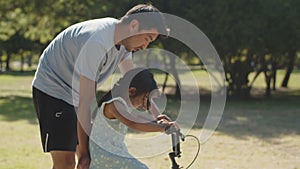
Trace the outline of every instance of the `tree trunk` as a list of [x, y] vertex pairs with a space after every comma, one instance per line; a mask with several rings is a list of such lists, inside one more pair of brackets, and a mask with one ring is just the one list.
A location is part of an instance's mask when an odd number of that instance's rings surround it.
[[2, 60], [2, 56], [0, 56], [0, 71], [3, 71], [3, 65]]
[[165, 77], [162, 88], [162, 91], [165, 92], [165, 88], [166, 88], [169, 75], [168, 68], [168, 66], [167, 61], [165, 56], [163, 56], [163, 60], [165, 73]]
[[255, 81], [259, 75], [262, 71], [262, 69], [258, 69], [260, 70], [257, 70], [255, 75], [251, 82], [250, 82], [249, 86], [250, 90], [252, 88]]
[[266, 96], [270, 96], [271, 94], [271, 76], [269, 71], [267, 70], [265, 71], [264, 71], [267, 88], [266, 86]]
[[23, 55], [21, 55], [21, 63], [20, 67], [21, 65], [20, 72], [24, 72], [24, 61], [25, 63], [24, 59], [25, 60]]
[[273, 71], [272, 76], [273, 82], [273, 86], [272, 90], [275, 91], [276, 91], [276, 80], [277, 72], [276, 67]]
[[288, 51], [288, 55], [289, 61], [286, 69], [286, 73], [282, 82], [281, 87], [288, 87], [288, 83], [289, 79], [294, 67], [295, 61], [296, 52], [294, 51], [290, 51], [289, 53]]
[[28, 58], [27, 63], [29, 68], [33, 67], [32, 66], [32, 63], [33, 55], [30, 55]]
[[273, 82], [272, 80], [273, 85], [272, 90], [275, 91], [276, 91], [276, 83], [277, 69], [277, 65], [278, 64], [274, 63], [272, 65], [272, 78]]
[[180, 81], [176, 67], [176, 64], [175, 59], [177, 59], [173, 56], [170, 56], [170, 63], [171, 71], [174, 77], [176, 82], [176, 86], [175, 95], [176, 97], [180, 96], [180, 88], [181, 84]]
[[6, 71], [9, 71], [10, 69], [10, 57], [11, 57], [10, 53], [7, 53], [6, 64]]
[[169, 75], [169, 73], [165, 72], [165, 80], [164, 80], [162, 88], [162, 92], [165, 92], [165, 87], [166, 89], [167, 82]]

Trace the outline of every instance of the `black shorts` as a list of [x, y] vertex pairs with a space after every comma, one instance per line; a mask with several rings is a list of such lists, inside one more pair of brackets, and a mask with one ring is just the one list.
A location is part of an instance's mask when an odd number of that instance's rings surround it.
[[33, 87], [33, 98], [35, 109], [37, 114], [40, 127], [41, 140], [42, 142], [44, 152], [49, 152], [54, 150], [67, 151], [76, 151], [76, 147], [78, 142], [77, 135], [77, 119], [75, 107], [71, 105], [62, 100], [48, 95], [37, 89]]

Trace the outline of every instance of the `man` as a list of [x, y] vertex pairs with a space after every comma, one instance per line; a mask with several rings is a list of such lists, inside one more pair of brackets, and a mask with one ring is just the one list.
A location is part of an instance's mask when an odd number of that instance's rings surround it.
[[[95, 100], [96, 89], [104, 82], [106, 78], [114, 72], [118, 66], [122, 74], [133, 67], [131, 56], [131, 52], [144, 49], [161, 34], [166, 35], [168, 34], [164, 19], [158, 9], [151, 5], [140, 4], [131, 9], [119, 20], [112, 18], [97, 19], [84, 22], [73, 25], [62, 32], [50, 43], [41, 56], [39, 65], [33, 81], [33, 98], [40, 126], [41, 138], [44, 152], [50, 152], [53, 162], [53, 169], [66, 169], [75, 167], [75, 152], [78, 156], [78, 168], [88, 168], [90, 161], [88, 146], [88, 135], [90, 131], [91, 106]], [[160, 116], [156, 106], [151, 106], [152, 112], [156, 117]]]

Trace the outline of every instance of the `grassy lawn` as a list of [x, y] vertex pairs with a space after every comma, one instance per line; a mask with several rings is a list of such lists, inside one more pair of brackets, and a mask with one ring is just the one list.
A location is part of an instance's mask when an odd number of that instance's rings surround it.
[[[253, 99], [244, 100], [230, 99], [227, 100], [225, 110], [220, 124], [210, 139], [201, 145], [201, 152], [195, 163], [191, 168], [197, 169], [201, 168], [208, 169], [230, 169], [234, 168], [241, 169], [254, 169], [258, 168], [273, 169], [300, 169], [300, 108], [299, 104], [300, 96], [300, 73], [299, 71], [292, 74], [288, 89], [279, 88], [279, 82], [277, 91], [273, 93], [271, 98], [265, 98], [261, 97]], [[18, 73], [12, 73], [0, 74], [0, 136], [0, 169], [42, 169], [51, 168], [51, 159], [49, 154], [43, 154], [41, 145], [38, 126], [32, 103], [31, 94], [31, 83], [34, 72], [26, 72], [22, 74]], [[161, 153], [153, 157], [141, 158], [140, 160], [147, 164], [150, 168], [161, 169], [170, 168], [170, 160], [168, 160], [168, 150], [163, 149]], [[182, 156], [177, 162], [186, 167], [196, 153], [196, 142], [188, 138], [182, 145]], [[189, 133], [199, 137], [201, 131], [201, 127], [206, 117], [210, 102], [209, 98], [201, 100], [201, 107], [194, 129]], [[151, 145], [141, 142], [140, 145], [129, 144], [128, 147], [132, 153], [144, 147], [147, 151], [155, 151], [163, 146], [157, 145]], [[254, 85], [257, 91], [264, 90], [264, 80], [262, 75], [260, 75]], [[171, 117], [173, 112], [178, 106], [179, 101], [173, 100], [169, 100], [171, 110], [167, 111]], [[138, 138], [152, 136], [157, 134], [128, 133], [128, 136]], [[278, 83], [283, 77], [283, 72], [279, 72], [278, 77]], [[208, 88], [205, 83], [199, 83], [201, 88]], [[196, 71], [196, 76], [202, 76], [204, 72]], [[163, 79], [163, 74], [156, 78]], [[105, 89], [110, 88], [107, 85]]]

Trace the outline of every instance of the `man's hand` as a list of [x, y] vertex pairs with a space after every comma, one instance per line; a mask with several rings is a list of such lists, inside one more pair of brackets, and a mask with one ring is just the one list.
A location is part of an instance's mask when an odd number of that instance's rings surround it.
[[158, 115], [156, 119], [158, 122], [161, 121], [165, 121], [166, 119], [167, 122], [171, 122], [171, 120], [168, 116], [161, 114], [159, 115]]
[[165, 128], [165, 133], [167, 134], [171, 134], [175, 132], [179, 132], [180, 130], [180, 128], [178, 124], [174, 121], [172, 122], [164, 123], [170, 125]]
[[161, 114], [162, 115], [158, 115], [157, 118], [157, 123], [160, 124], [168, 124], [175, 127], [177, 129], [175, 130], [180, 130], [180, 127], [177, 122], [176, 124], [176, 121], [171, 121], [171, 120], [168, 116]]
[[77, 151], [78, 161], [77, 169], [89, 169], [91, 159], [89, 154], [88, 151], [81, 151], [79, 147]]

